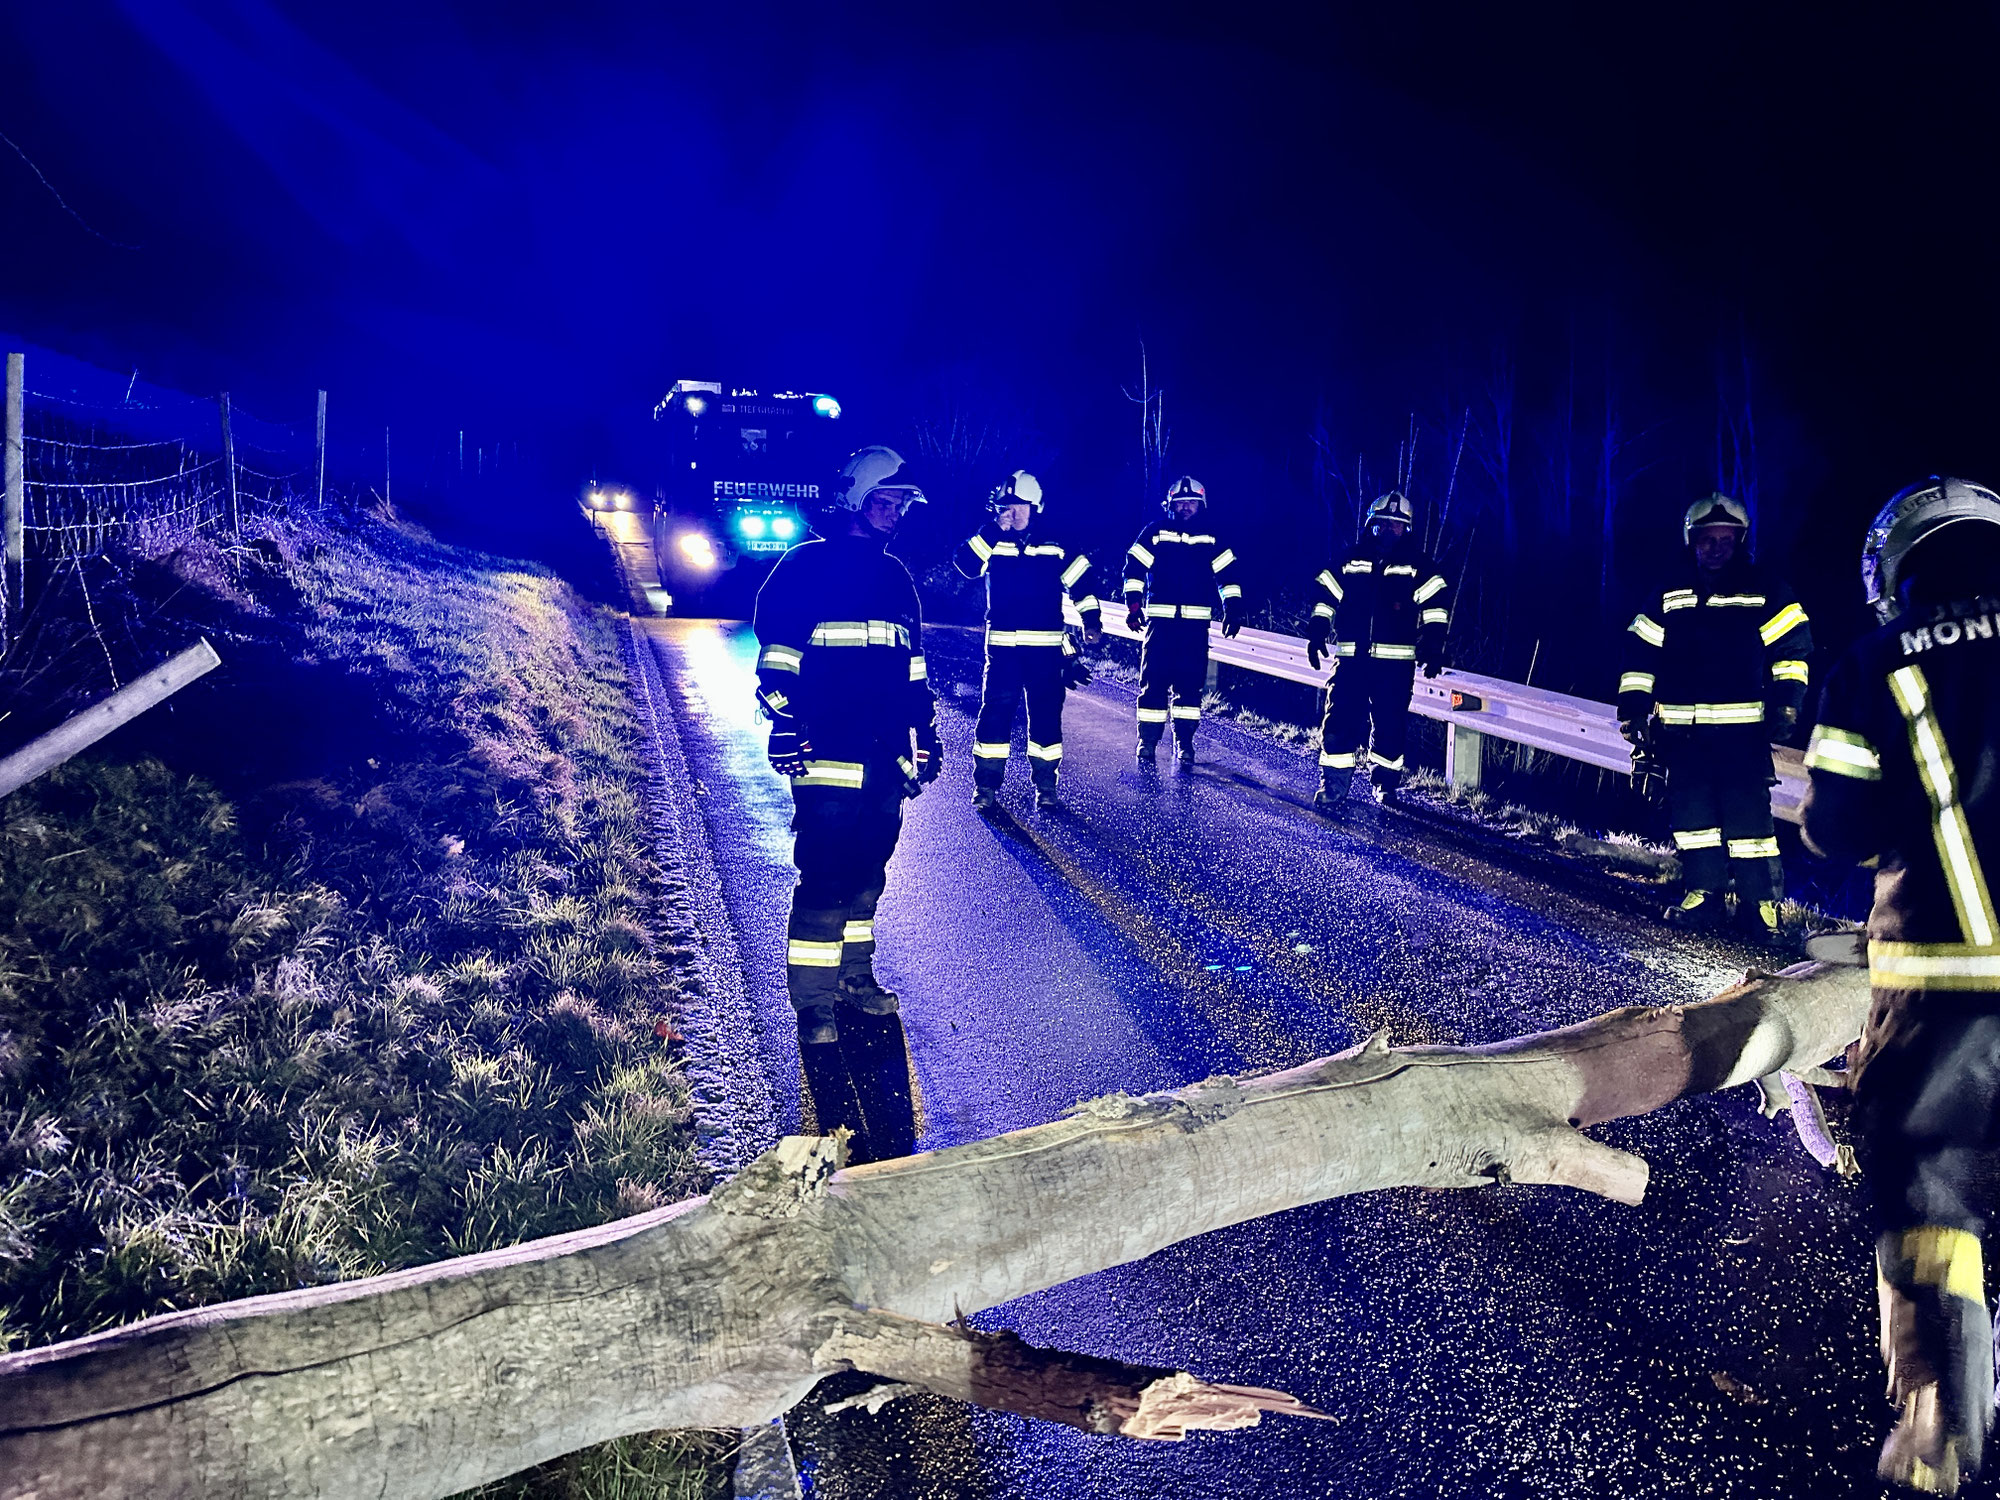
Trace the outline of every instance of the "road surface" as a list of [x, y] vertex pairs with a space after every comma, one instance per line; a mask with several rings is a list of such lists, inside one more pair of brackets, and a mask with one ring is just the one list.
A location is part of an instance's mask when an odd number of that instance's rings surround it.
[[[1603, 1137], [1653, 1164], [1648, 1202], [1634, 1210], [1560, 1188], [1509, 1186], [1471, 1192], [1399, 1191], [1328, 1203], [1221, 1232], [979, 1316], [1033, 1340], [1290, 1392], [1333, 1416], [1160, 1445], [1097, 1437], [924, 1397], [827, 1418], [820, 1407], [868, 1382], [829, 1383], [792, 1416], [806, 1492], [823, 1496], [1101, 1497], [1875, 1495], [1874, 1453], [1889, 1424], [1872, 1347], [1872, 1267], [1857, 1194], [1807, 1157], [1786, 1120], [1763, 1121], [1747, 1088], [1606, 1128]], [[1222, 725], [1205, 725], [1194, 775], [1136, 766], [1131, 693], [1103, 684], [1069, 698], [1062, 813], [1034, 813], [1022, 763], [1013, 764], [998, 823], [971, 809], [972, 638], [932, 633], [948, 771], [912, 805], [877, 923], [881, 977], [900, 994], [923, 1099], [923, 1146], [946, 1146], [1049, 1120], [1083, 1098], [1181, 1086], [1217, 1073], [1297, 1064], [1387, 1028], [1393, 1042], [1485, 1042], [1576, 1021], [1619, 1004], [1694, 1001], [1727, 986], [1755, 955], [1684, 937], [1440, 841], [1394, 815], [1331, 825], [1306, 810], [1316, 773], [1307, 757]], [[642, 621], [711, 844], [753, 1037], [730, 1059], [745, 1118], [796, 1129], [799, 1067], [783, 981], [789, 795], [764, 762], [752, 696], [755, 644], [741, 624]]]

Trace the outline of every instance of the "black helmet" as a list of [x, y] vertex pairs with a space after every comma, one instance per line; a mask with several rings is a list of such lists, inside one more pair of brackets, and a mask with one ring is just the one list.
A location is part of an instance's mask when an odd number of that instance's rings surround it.
[[1865, 597], [1884, 623], [1896, 616], [1907, 560], [1915, 547], [1946, 526], [1968, 521], [2000, 525], [2000, 497], [1986, 487], [1956, 478], [1935, 476], [1899, 492], [1882, 507], [1869, 527], [1860, 563]]

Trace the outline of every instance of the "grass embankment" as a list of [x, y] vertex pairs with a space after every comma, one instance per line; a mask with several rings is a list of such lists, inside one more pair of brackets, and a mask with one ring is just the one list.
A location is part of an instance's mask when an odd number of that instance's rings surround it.
[[[114, 741], [0, 803], [0, 1348], [45, 1343], [190, 1305], [367, 1275], [601, 1222], [705, 1189], [692, 1146], [690, 1098], [668, 1048], [678, 975], [641, 800], [645, 781], [613, 622], [556, 579], [370, 522], [356, 535], [287, 530], [230, 553], [192, 550], [135, 573], [136, 587], [216, 638], [226, 666]], [[508, 1483], [506, 1494], [698, 1494], [716, 1476], [719, 1440], [675, 1437], [619, 1444]]]

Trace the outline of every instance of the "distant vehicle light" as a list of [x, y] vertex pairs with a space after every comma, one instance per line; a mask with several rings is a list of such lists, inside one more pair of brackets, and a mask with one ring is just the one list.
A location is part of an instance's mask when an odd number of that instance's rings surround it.
[[819, 415], [834, 419], [840, 418], [841, 413], [841, 406], [837, 399], [830, 395], [818, 395], [813, 402], [813, 409]]
[[601, 510], [609, 508], [610, 502], [609, 498], [604, 492], [594, 489], [587, 493], [585, 502], [588, 507], [594, 510]]
[[772, 534], [781, 539], [789, 539], [796, 533], [796, 523], [789, 517], [780, 516], [773, 519], [770, 524]]
[[690, 564], [698, 568], [711, 568], [717, 565], [717, 559], [713, 544], [707, 535], [696, 531], [686, 531], [677, 536], [676, 544], [684, 559]]
[[767, 532], [767, 523], [764, 517], [752, 514], [743, 516], [739, 520], [739, 528], [746, 537], [762, 538]]
[[613, 497], [613, 505], [617, 510], [629, 512], [634, 509], [635, 501], [633, 495], [628, 492], [617, 492]]
[[686, 398], [684, 405], [689, 415], [699, 417], [706, 411], [707, 402], [703, 397], [691, 395]]

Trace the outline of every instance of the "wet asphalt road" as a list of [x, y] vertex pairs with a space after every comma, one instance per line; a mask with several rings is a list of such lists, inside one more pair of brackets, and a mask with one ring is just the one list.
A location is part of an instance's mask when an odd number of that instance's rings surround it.
[[[1634, 1210], [1560, 1188], [1509, 1186], [1470, 1192], [1397, 1191], [1323, 1204], [1218, 1233], [979, 1316], [1038, 1341], [1292, 1392], [1334, 1420], [1269, 1419], [1257, 1430], [1155, 1445], [1100, 1437], [926, 1398], [825, 1418], [818, 1393], [791, 1420], [808, 1491], [821, 1496], [1874, 1496], [1873, 1459], [1888, 1422], [1872, 1346], [1872, 1272], [1858, 1195], [1808, 1158], [1785, 1119], [1762, 1121], [1747, 1088], [1604, 1128], [1601, 1136], [1653, 1164], [1648, 1202]], [[1305, 811], [1316, 773], [1307, 757], [1223, 725], [1205, 725], [1194, 774], [1135, 767], [1131, 693], [1103, 684], [1069, 698], [1062, 813], [1036, 814], [1017, 759], [997, 823], [971, 812], [972, 639], [936, 631], [930, 645], [949, 765], [943, 779], [911, 806], [878, 921], [881, 977], [899, 992], [923, 1098], [923, 1146], [946, 1146], [1051, 1119], [1084, 1097], [1176, 1087], [1219, 1072], [1297, 1064], [1387, 1028], [1392, 1042], [1484, 1042], [1576, 1021], [1618, 1004], [1698, 1000], [1736, 980], [1752, 953], [1690, 940], [1428, 837], [1420, 826], [1369, 810], [1336, 827]], [[790, 878], [787, 792], [765, 763], [752, 711], [754, 644], [743, 626], [660, 620], [647, 625], [705, 817], [764, 1054], [737, 1075], [781, 1128], [797, 1128], [799, 1073], [781, 960]]]

